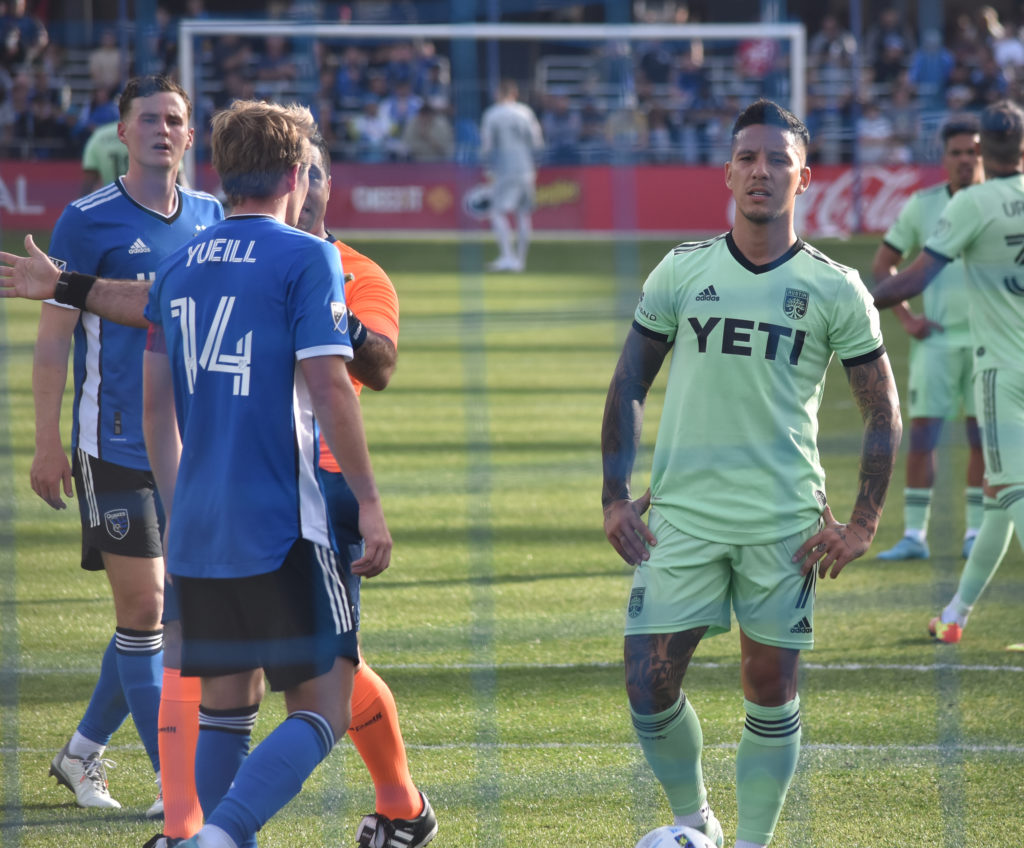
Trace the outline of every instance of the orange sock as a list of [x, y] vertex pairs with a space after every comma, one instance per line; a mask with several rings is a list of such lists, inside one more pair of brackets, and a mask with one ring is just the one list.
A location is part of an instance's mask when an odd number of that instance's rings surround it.
[[355, 675], [352, 699], [352, 721], [348, 734], [367, 767], [373, 780], [376, 796], [375, 811], [392, 819], [413, 819], [422, 812], [423, 807], [418, 790], [411, 778], [393, 694], [385, 682], [363, 661], [359, 666]]
[[199, 730], [198, 717], [200, 698], [200, 679], [196, 677], [182, 677], [178, 669], [164, 667], [163, 686], [159, 709], [158, 738], [164, 808], [164, 835], [182, 839], [195, 835], [204, 823], [195, 785], [195, 753]]

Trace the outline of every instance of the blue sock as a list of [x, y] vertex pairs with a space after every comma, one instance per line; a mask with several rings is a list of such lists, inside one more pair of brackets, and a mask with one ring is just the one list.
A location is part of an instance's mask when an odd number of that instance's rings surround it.
[[268, 820], [298, 794], [305, 780], [329, 753], [335, 742], [329, 723], [316, 712], [298, 711], [291, 714], [256, 747], [240, 768], [229, 791], [213, 813], [207, 815], [206, 822], [222, 829], [240, 846], [254, 844], [255, 834]]
[[199, 732], [195, 757], [195, 778], [197, 794], [206, 820], [227, 793], [238, 770], [248, 754], [258, 710], [257, 705], [228, 710], [215, 710], [199, 705]]
[[141, 631], [118, 627], [115, 635], [117, 650], [117, 664], [123, 692], [141, 740], [150, 759], [155, 772], [159, 772], [158, 733], [158, 714], [162, 684], [163, 662], [163, 630]]
[[90, 740], [103, 746], [108, 744], [113, 734], [121, 725], [130, 712], [125, 699], [119, 674], [116, 650], [116, 637], [112, 637], [103, 656], [99, 677], [86, 710], [78, 726], [78, 731]]

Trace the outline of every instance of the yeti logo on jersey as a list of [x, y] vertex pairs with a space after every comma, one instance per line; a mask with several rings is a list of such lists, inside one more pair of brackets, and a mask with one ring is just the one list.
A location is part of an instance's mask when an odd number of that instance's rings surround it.
[[809, 298], [809, 294], [807, 292], [795, 289], [787, 288], [784, 296], [783, 309], [785, 315], [789, 318], [796, 320], [802, 319], [806, 315]]
[[638, 587], [632, 589], [629, 600], [627, 613], [630, 618], [635, 618], [639, 616], [642, 610], [643, 606], [645, 591], [645, 587]]
[[345, 302], [331, 302], [330, 306], [335, 330], [344, 333], [348, 331], [347, 308]]
[[104, 515], [104, 519], [106, 530], [111, 537], [117, 540], [122, 540], [127, 536], [130, 526], [129, 516], [126, 509], [122, 508], [108, 511]]

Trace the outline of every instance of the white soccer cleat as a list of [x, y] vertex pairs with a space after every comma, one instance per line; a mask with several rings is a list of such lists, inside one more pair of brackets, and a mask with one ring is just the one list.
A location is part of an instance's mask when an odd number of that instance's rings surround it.
[[149, 819], [163, 818], [164, 814], [164, 802], [161, 788], [161, 790], [156, 799], [149, 809], [145, 813], [146, 818]]
[[106, 774], [106, 767], [115, 765], [112, 761], [103, 759], [96, 753], [85, 759], [72, 757], [68, 753], [68, 745], [65, 745], [52, 760], [48, 775], [55, 777], [59, 783], [74, 793], [78, 806], [85, 808], [119, 809], [122, 805], [110, 796]]

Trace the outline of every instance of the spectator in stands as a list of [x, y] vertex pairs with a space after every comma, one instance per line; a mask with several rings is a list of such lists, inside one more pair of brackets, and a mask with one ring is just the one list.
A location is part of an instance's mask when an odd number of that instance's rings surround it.
[[392, 157], [395, 150], [395, 127], [389, 117], [382, 112], [379, 100], [372, 94], [366, 97], [362, 112], [354, 116], [349, 123], [349, 136], [353, 145], [355, 158], [365, 162], [384, 161]]
[[400, 136], [404, 131], [406, 126], [419, 110], [423, 104], [422, 98], [413, 93], [411, 79], [398, 79], [394, 84], [393, 90], [380, 102], [380, 112], [394, 127], [395, 134]]
[[869, 99], [862, 104], [859, 117], [856, 122], [856, 130], [860, 162], [864, 164], [897, 164], [909, 161], [910, 151], [895, 143], [893, 124], [876, 99]]
[[292, 83], [298, 78], [298, 68], [293, 58], [290, 41], [285, 36], [273, 35], [267, 37], [264, 41], [262, 52], [257, 54], [255, 65], [256, 79], [258, 80], [257, 89], [266, 89], [268, 83], [273, 91], [274, 84], [287, 84]]
[[28, 12], [25, 0], [6, 0], [7, 12], [0, 17], [0, 32], [2, 39], [8, 50], [4, 57], [8, 67], [14, 69], [31, 66], [46, 48], [49, 43], [49, 35], [45, 26], [38, 17]]
[[60, 160], [70, 158], [73, 154], [70, 130], [63, 115], [57, 110], [55, 105], [45, 93], [37, 93], [30, 96], [30, 108], [20, 113], [12, 126], [12, 149], [20, 158], [30, 160]]
[[810, 40], [808, 47], [808, 61], [810, 66], [816, 73], [819, 80], [825, 83], [846, 83], [850, 81], [854, 58], [857, 47], [855, 38], [850, 32], [842, 28], [836, 15], [827, 13], [822, 20], [821, 28]]
[[547, 160], [553, 164], [564, 164], [578, 161], [579, 155], [578, 148], [581, 136], [581, 120], [578, 111], [574, 109], [568, 96], [564, 94], [550, 94], [545, 97], [543, 111], [540, 119], [543, 133], [547, 146]]
[[631, 161], [647, 149], [647, 130], [646, 115], [639, 107], [635, 96], [622, 97], [621, 103], [610, 111], [606, 123], [606, 135], [608, 146], [614, 159], [621, 161]]
[[411, 160], [417, 162], [429, 162], [450, 161], [454, 156], [455, 143], [453, 125], [447, 114], [448, 103], [442, 99], [432, 98], [425, 101], [415, 115], [407, 122], [401, 141], [406, 156]]
[[117, 32], [112, 28], [104, 28], [100, 36], [99, 44], [89, 52], [88, 61], [89, 76], [94, 89], [119, 89], [123, 75], [122, 70], [127, 68], [128, 61], [127, 56], [123, 56], [118, 41]]
[[992, 49], [995, 60], [1008, 77], [1015, 77], [1020, 75], [1019, 69], [1024, 65], [1024, 44], [1021, 40], [1019, 27], [1012, 23], [1007, 23], [1004, 27], [1002, 36], [994, 41]]
[[913, 87], [904, 74], [895, 82], [887, 100], [885, 111], [892, 124], [893, 143], [904, 148], [910, 152], [910, 161], [917, 159], [915, 148], [921, 135], [918, 125], [918, 111]]
[[98, 127], [109, 122], [119, 120], [119, 112], [117, 104], [116, 89], [101, 87], [95, 89], [89, 101], [81, 107], [77, 120], [72, 129], [72, 137], [77, 149], [81, 150], [91, 134]]
[[[881, 10], [877, 22], [868, 28], [865, 38], [865, 52], [868, 65], [877, 69], [875, 76], [877, 82], [892, 82], [898, 74], [897, 65], [904, 69], [909, 63], [910, 57], [916, 47], [916, 37], [913, 29], [904, 19], [902, 10], [894, 5], [888, 5]], [[879, 76], [878, 67], [883, 67], [886, 71], [884, 80]]]
[[442, 99], [449, 103], [452, 103], [452, 95], [449, 68], [440, 58], [434, 57], [428, 61], [424, 69], [419, 75], [415, 89], [415, 93], [425, 101], [432, 99]]
[[359, 109], [368, 93], [366, 75], [368, 63], [367, 53], [361, 48], [350, 43], [345, 49], [335, 76], [335, 93], [338, 106], [343, 110], [349, 111]]
[[0, 105], [0, 138], [4, 155], [13, 158], [22, 158], [21, 149], [13, 147], [13, 128], [18, 121], [30, 111], [32, 90], [31, 78], [25, 71], [16, 75], [12, 80], [5, 99]]
[[922, 106], [933, 109], [945, 109], [945, 92], [955, 63], [952, 52], [943, 45], [941, 33], [933, 28], [924, 32], [921, 47], [912, 55], [908, 78], [915, 87]]
[[580, 159], [585, 163], [590, 163], [602, 161], [606, 158], [608, 150], [605, 132], [605, 124], [607, 115], [596, 98], [588, 97], [584, 101], [579, 113], [580, 121], [580, 132], [578, 148]]
[[705, 66], [695, 58], [693, 51], [684, 51], [677, 58], [672, 81], [678, 105], [684, 109], [689, 108], [698, 98], [702, 89], [706, 85], [707, 77], [707, 71]]
[[968, 105], [968, 109], [980, 111], [995, 102], [1002, 99], [1007, 95], [1009, 84], [1006, 76], [996, 60], [992, 49], [984, 48], [979, 63], [970, 70], [970, 84], [973, 91], [973, 97]]
[[663, 163], [671, 161], [675, 157], [676, 147], [676, 129], [671, 119], [670, 113], [659, 103], [653, 103], [646, 109], [646, 145], [645, 154], [648, 161], [656, 163]]

